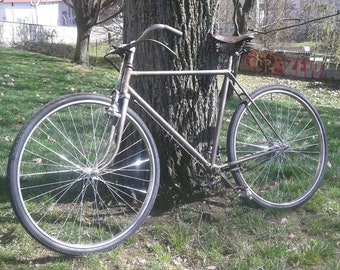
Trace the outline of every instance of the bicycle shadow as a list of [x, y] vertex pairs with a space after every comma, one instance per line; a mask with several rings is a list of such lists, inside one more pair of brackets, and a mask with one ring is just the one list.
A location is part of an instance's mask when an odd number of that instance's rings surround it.
[[75, 258], [70, 257], [72, 256], [60, 255], [56, 254], [55, 256], [53, 255], [48, 255], [34, 259], [19, 259], [15, 256], [11, 255], [0, 255], [0, 260], [3, 264], [9, 267], [13, 267], [13, 269], [20, 268], [22, 267], [35, 265], [36, 266], [40, 266], [52, 263], [55, 263], [63, 261], [71, 261]]
[[[18, 230], [23, 230], [18, 223], [17, 219], [16, 219], [10, 203], [9, 202], [9, 196], [6, 181], [6, 177], [2, 176], [0, 179], [0, 212], [1, 216], [0, 221], [0, 244], [1, 250], [13, 249], [13, 245], [15, 246], [16, 240], [20, 246], [20, 240], [18, 240], [20, 234]], [[33, 259], [31, 258], [27, 258], [17, 257], [15, 252], [0, 252], [0, 262], [4, 265], [11, 268], [16, 269], [16, 267], [22, 267], [34, 265], [42, 265], [50, 263], [63, 261], [72, 259], [72, 257], [60, 254], [54, 253], [50, 251], [41, 248], [41, 252], [43, 255]]]
[[[9, 198], [7, 186], [6, 181], [6, 177], [0, 177], [0, 214], [1, 216], [0, 220], [0, 224], [14, 223], [12, 222], [14, 221], [12, 209], [9, 203]], [[4, 236], [5, 234], [1, 231], [2, 227], [1, 225], [0, 234], [1, 232], [0, 239], [0, 244], [4, 243], [3, 242]]]
[[8, 191], [7, 189], [6, 180], [7, 182], [6, 177], [1, 176], [0, 179], [0, 203], [4, 203], [9, 201]]

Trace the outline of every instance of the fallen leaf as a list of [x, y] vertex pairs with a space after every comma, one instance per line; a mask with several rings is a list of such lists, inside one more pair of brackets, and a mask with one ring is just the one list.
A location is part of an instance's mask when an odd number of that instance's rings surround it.
[[291, 234], [287, 237], [292, 240], [296, 238], [297, 237], [293, 234]]
[[37, 164], [43, 163], [42, 162], [42, 158], [35, 158], [31, 160], [33, 161], [32, 162], [36, 163]]
[[327, 164], [328, 168], [332, 169], [330, 168], [332, 168], [332, 165], [330, 161], [328, 161]]
[[52, 138], [52, 137], [48, 135], [47, 139], [50, 141], [55, 142], [56, 142], [56, 140]]
[[282, 219], [280, 223], [283, 225], [288, 223], [288, 219], [286, 217], [282, 218]]

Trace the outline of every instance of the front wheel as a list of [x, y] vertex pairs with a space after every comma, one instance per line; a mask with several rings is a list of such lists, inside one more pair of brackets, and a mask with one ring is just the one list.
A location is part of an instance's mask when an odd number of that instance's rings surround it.
[[121, 143], [117, 154], [113, 157], [116, 147], [114, 137], [114, 126], [119, 117], [110, 112], [111, 99], [100, 95], [78, 94], [61, 98], [47, 105], [38, 112], [20, 132], [11, 151], [8, 168], [8, 183], [12, 206], [20, 222], [30, 235], [39, 242], [52, 250], [71, 255], [82, 255], [106, 250], [116, 246], [131, 236], [147, 217], [155, 201], [159, 184], [159, 158], [153, 138], [144, 123], [132, 110], [128, 110]]
[[245, 194], [260, 206], [272, 208], [291, 209], [301, 206], [316, 192], [323, 178], [327, 161], [327, 142], [324, 128], [318, 113], [308, 100], [295, 90], [282, 86], [268, 86], [260, 89], [251, 94], [251, 99], [243, 101], [236, 110], [231, 121], [228, 133], [227, 150], [228, 157], [231, 162], [236, 162], [243, 159], [244, 161], [233, 168], [233, 176], [236, 182], [246, 190]]

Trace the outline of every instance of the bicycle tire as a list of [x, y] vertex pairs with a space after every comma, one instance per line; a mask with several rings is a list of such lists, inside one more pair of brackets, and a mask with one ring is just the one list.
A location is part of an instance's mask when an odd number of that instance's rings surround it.
[[[243, 157], [250, 157], [250, 160], [244, 162], [233, 168], [232, 173], [235, 182], [242, 187], [244, 195], [251, 199], [257, 204], [266, 208], [293, 209], [302, 205], [314, 195], [323, 179], [327, 162], [327, 142], [325, 130], [319, 115], [311, 103], [296, 90], [283, 86], [269, 86], [258, 89], [250, 95], [253, 102], [249, 99], [241, 102], [233, 115], [228, 131], [227, 146], [227, 153], [229, 161], [234, 162]], [[256, 108], [255, 103], [276, 132], [272, 130]], [[262, 156], [254, 156], [262, 151]], [[266, 150], [272, 150], [266, 154]]]
[[132, 235], [149, 215], [157, 194], [159, 183], [159, 159], [157, 149], [151, 134], [141, 118], [129, 107], [121, 145], [113, 162], [109, 163], [110, 158], [103, 160], [105, 149], [113, 150], [115, 146], [114, 141], [108, 146], [109, 129], [113, 126], [113, 119], [107, 110], [111, 105], [111, 98], [92, 94], [76, 94], [61, 98], [48, 104], [38, 111], [20, 131], [11, 151], [8, 167], [8, 185], [11, 202], [15, 213], [21, 224], [32, 237], [47, 248], [65, 254], [78, 256], [107, 250], [117, 246]]

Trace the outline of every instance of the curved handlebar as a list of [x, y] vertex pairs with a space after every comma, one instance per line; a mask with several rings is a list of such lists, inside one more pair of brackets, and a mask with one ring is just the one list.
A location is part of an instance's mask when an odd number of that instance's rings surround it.
[[[174, 28], [168, 25], [162, 24], [154, 24], [145, 29], [143, 33], [139, 36], [137, 40], [132, 41], [128, 44], [124, 44], [119, 47], [114, 49], [107, 54], [107, 55], [112, 54], [121, 54], [123, 50], [126, 50], [136, 46], [136, 44], [142, 42], [140, 41], [146, 40], [145, 37], [151, 32], [155, 30], [166, 30], [180, 37], [184, 34], [181, 31]], [[156, 42], [163, 46], [170, 51], [175, 54], [173, 51], [164, 44], [155, 40], [150, 40]]]
[[164, 29], [171, 32], [176, 35], [176, 36], [181, 37], [183, 36], [183, 32], [170, 26], [166, 25], [164, 25]]
[[155, 30], [166, 30], [173, 33], [174, 34], [180, 37], [184, 34], [181, 31], [174, 28], [168, 25], [162, 24], [155, 24], [150, 26], [141, 34], [141, 36], [135, 41], [139, 41], [143, 39], [151, 32]]

